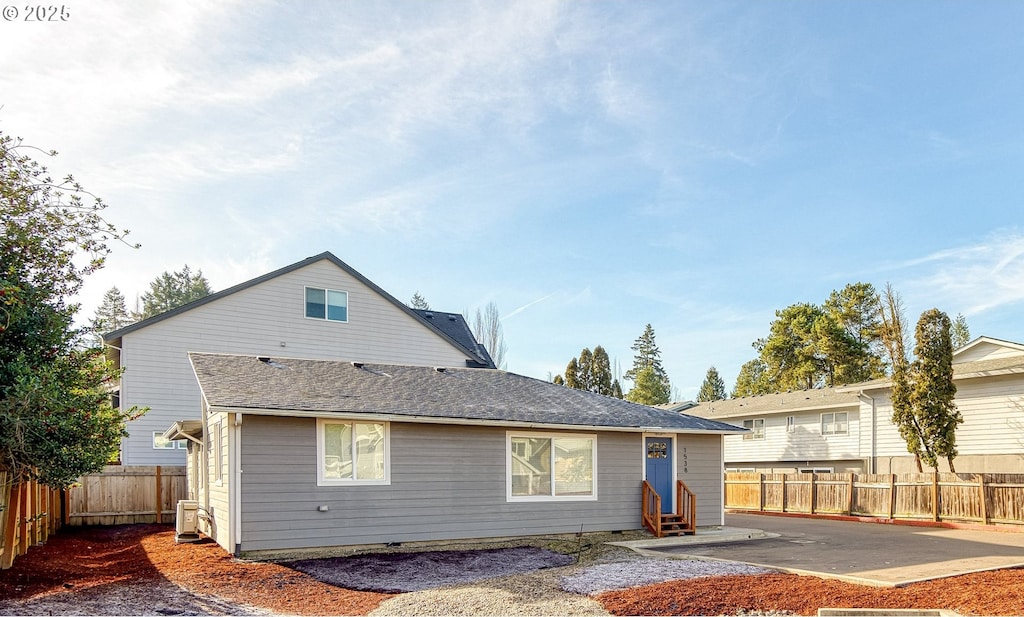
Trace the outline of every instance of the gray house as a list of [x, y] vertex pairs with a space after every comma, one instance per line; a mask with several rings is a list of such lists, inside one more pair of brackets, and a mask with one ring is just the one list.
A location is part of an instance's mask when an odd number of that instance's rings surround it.
[[128, 437], [122, 441], [121, 460], [122, 465], [185, 465], [185, 449], [165, 440], [161, 434], [170, 423], [183, 418], [197, 418], [200, 395], [187, 353], [202, 352], [258, 355], [275, 354], [297, 357], [440, 366], [495, 368], [483, 345], [478, 344], [461, 314], [411, 309], [327, 251], [103, 336], [109, 360], [124, 371], [119, 386], [119, 400], [124, 409], [134, 405], [151, 408], [148, 413], [127, 425]]
[[190, 358], [202, 396], [202, 419], [177, 422], [164, 433], [167, 439], [187, 443], [189, 492], [200, 504], [202, 531], [233, 553], [404, 542], [564, 533], [640, 529], [648, 493], [659, 496], [663, 520], [690, 506], [691, 524], [705, 526], [723, 524], [723, 436], [743, 432], [743, 428], [585, 392], [495, 369], [418, 366], [261, 356], [191, 353]]

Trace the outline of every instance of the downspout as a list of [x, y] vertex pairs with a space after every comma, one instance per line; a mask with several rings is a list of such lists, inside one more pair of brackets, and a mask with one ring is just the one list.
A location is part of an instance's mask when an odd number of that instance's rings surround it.
[[[862, 399], [866, 399], [870, 407], [870, 458], [869, 456], [870, 464], [868, 473], [874, 474], [877, 473], [877, 412], [875, 399], [861, 390], [858, 394], [858, 398]], [[864, 425], [863, 421], [859, 424]]]
[[724, 526], [726, 522], [724, 518], [726, 505], [725, 468], [725, 433], [720, 436], [720, 451], [721, 455], [720, 462], [720, 473], [722, 479], [720, 493], [720, 506], [719, 510], [720, 514], [720, 521], [719, 525]]
[[231, 506], [230, 510], [229, 535], [233, 544], [235, 557], [240, 557], [241, 551], [241, 539], [240, 535], [241, 527], [241, 493], [242, 471], [240, 463], [241, 459], [241, 431], [243, 415], [237, 411], [234, 415], [232, 442], [229, 446], [231, 451], [230, 464], [231, 490]]
[[210, 502], [209, 487], [210, 481], [209, 452], [208, 441], [211, 437], [209, 431], [209, 406], [204, 396], [202, 403], [202, 427], [203, 443], [201, 448], [202, 470], [202, 474], [196, 474], [202, 480], [203, 510], [207, 515], [210, 535], [213, 538], [215, 530], [215, 523], [210, 515]]

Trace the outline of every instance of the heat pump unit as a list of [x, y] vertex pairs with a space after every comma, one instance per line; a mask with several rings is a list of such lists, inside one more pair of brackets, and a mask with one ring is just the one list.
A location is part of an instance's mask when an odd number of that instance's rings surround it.
[[198, 517], [199, 505], [197, 501], [191, 500], [180, 500], [177, 502], [176, 519], [176, 528], [175, 541], [179, 543], [184, 542], [194, 542], [200, 539], [198, 533]]

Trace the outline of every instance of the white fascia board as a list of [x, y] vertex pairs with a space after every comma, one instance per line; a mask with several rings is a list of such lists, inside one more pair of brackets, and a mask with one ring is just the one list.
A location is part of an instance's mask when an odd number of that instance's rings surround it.
[[801, 407], [770, 409], [765, 409], [757, 411], [747, 411], [732, 413], [728, 416], [723, 416], [712, 418], [701, 416], [705, 419], [723, 422], [734, 421], [737, 419], [759, 417], [769, 415], [791, 414], [799, 412], [834, 409], [849, 408], [854, 408], [859, 406], [859, 401], [850, 401], [848, 402], [836, 403], [821, 405], [809, 405]]
[[493, 420], [466, 419], [392, 414], [374, 414], [341, 410], [337, 411], [279, 410], [256, 408], [245, 408], [225, 406], [212, 406], [209, 413], [237, 413], [267, 416], [316, 418], [356, 418], [380, 422], [397, 422], [430, 424], [461, 425], [554, 430], [596, 430], [614, 432], [633, 432], [640, 433], [657, 431], [669, 433], [706, 435], [711, 434], [731, 435], [742, 434], [746, 430], [718, 430], [686, 429], [652, 426], [630, 427], [604, 426]]

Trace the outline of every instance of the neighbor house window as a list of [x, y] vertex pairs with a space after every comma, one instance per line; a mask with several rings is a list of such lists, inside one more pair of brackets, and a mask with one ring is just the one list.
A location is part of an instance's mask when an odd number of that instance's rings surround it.
[[596, 435], [557, 435], [530, 433], [508, 433], [507, 452], [507, 496], [510, 501], [574, 500], [596, 500]]
[[743, 427], [752, 431], [750, 433], [744, 434], [743, 439], [746, 440], [756, 440], [765, 439], [765, 420], [763, 418], [759, 419], [743, 420]]
[[848, 412], [837, 412], [835, 413], [827, 413], [821, 414], [821, 431], [822, 435], [843, 435], [848, 434]]
[[798, 472], [802, 474], [820, 474], [833, 473], [834, 469], [830, 467], [804, 467], [798, 469]]
[[213, 472], [214, 482], [218, 485], [222, 485], [224, 476], [223, 471], [223, 434], [222, 425], [219, 421], [211, 425], [212, 430], [212, 434], [211, 438], [212, 442], [213, 462]]
[[306, 318], [322, 319], [332, 321], [347, 322], [348, 298], [347, 292], [320, 288], [305, 287], [305, 314]]
[[165, 438], [162, 432], [155, 431], [152, 433], [153, 437], [153, 449], [175, 449], [175, 445], [174, 441]]
[[320, 419], [317, 424], [318, 462], [318, 485], [385, 484], [389, 484], [388, 427], [387, 423], [371, 423], [328, 420]]
[[795, 432], [795, 416], [788, 416], [786, 419], [786, 429], [789, 434]]

